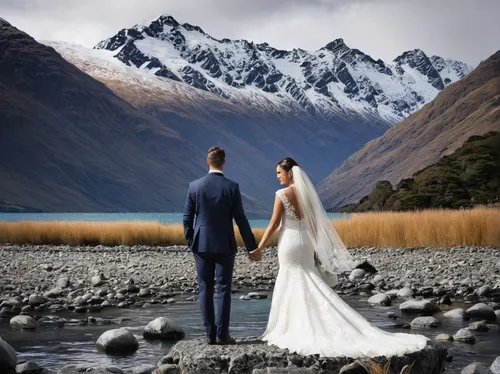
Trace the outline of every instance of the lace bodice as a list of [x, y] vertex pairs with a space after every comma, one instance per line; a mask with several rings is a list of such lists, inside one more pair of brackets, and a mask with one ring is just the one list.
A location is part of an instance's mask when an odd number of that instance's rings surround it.
[[286, 189], [281, 189], [276, 192], [276, 193], [280, 199], [284, 207], [285, 212], [285, 216], [286, 218], [294, 220], [299, 221], [299, 219], [296, 214], [294, 206], [290, 203], [284, 191]]

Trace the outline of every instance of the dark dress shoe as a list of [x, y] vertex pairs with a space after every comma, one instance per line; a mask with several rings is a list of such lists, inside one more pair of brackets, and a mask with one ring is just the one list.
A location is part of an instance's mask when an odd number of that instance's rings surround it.
[[231, 345], [236, 344], [236, 339], [230, 336], [228, 338], [224, 339], [217, 339], [217, 344], [220, 345]]
[[214, 345], [216, 344], [216, 340], [215, 339], [207, 338], [207, 344], [210, 345]]

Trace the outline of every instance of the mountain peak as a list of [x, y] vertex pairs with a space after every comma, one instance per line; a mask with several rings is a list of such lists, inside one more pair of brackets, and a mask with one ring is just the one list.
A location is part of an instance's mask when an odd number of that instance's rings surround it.
[[151, 22], [151, 23], [157, 21], [165, 25], [171, 26], [174, 27], [178, 27], [181, 25], [180, 24], [173, 16], [165, 14], [162, 14], [156, 19]]
[[323, 47], [322, 49], [326, 49], [332, 51], [332, 52], [336, 52], [342, 49], [348, 49], [343, 39], [341, 38], [337, 38]]

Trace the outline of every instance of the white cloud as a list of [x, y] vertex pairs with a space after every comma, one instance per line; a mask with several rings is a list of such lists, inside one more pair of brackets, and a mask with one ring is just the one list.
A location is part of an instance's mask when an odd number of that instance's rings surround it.
[[407, 50], [421, 47], [428, 55], [436, 54], [446, 58], [454, 58], [475, 64], [488, 57], [500, 48], [500, 24], [497, 19], [500, 9], [500, 2], [496, 0], [357, 0], [183, 0], [142, 0], [138, 2], [118, 0], [87, 0], [83, 2], [70, 2], [66, 0], [0, 0], [0, 16], [39, 40], [64, 40], [91, 47], [122, 29], [155, 18], [161, 14], [170, 14], [179, 21], [198, 25], [214, 37], [252, 40], [258, 42], [267, 42], [275, 47], [284, 49], [299, 48], [312, 50], [320, 48], [332, 40], [341, 37], [352, 48], [357, 48], [374, 57], [388, 61]]

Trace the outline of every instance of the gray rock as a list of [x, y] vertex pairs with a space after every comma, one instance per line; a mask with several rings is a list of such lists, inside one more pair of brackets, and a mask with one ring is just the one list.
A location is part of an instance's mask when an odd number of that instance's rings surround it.
[[65, 325], [68, 321], [64, 318], [57, 316], [50, 315], [48, 316], [44, 316], [39, 319], [38, 322], [40, 326], [54, 326], [61, 327]]
[[106, 367], [106, 369], [107, 371], [112, 373], [115, 374], [124, 374], [126, 373], [122, 370], [118, 368], [114, 367]]
[[160, 366], [152, 373], [157, 374], [180, 374], [180, 370], [178, 366], [179, 365], [171, 364], [164, 364]]
[[444, 317], [449, 318], [453, 318], [465, 320], [469, 318], [469, 317], [466, 311], [460, 308], [456, 308], [456, 309], [451, 310], [444, 313], [443, 314]]
[[10, 321], [11, 326], [22, 329], [35, 329], [38, 327], [38, 323], [35, 319], [30, 316], [26, 315], [20, 315], [12, 318]]
[[476, 295], [481, 297], [489, 295], [492, 291], [492, 289], [489, 285], [485, 285], [479, 288], [479, 289], [475, 291]]
[[454, 341], [453, 336], [452, 336], [448, 334], [438, 334], [435, 339], [439, 341]]
[[382, 293], [374, 295], [368, 299], [368, 303], [373, 305], [377, 305], [390, 306], [391, 304], [391, 298], [387, 295], [385, 293]]
[[366, 273], [363, 269], [353, 269], [349, 276], [349, 280], [353, 281], [356, 280], [362, 279], [365, 277]]
[[251, 292], [246, 295], [251, 299], [266, 299], [268, 296], [268, 294], [263, 292]]
[[489, 371], [483, 364], [479, 363], [471, 363], [461, 371], [461, 374], [490, 374]]
[[399, 290], [395, 289], [387, 291], [384, 293], [389, 296], [392, 300], [396, 299], [398, 294]]
[[0, 306], [0, 307], [7, 306], [12, 308], [19, 307], [22, 305], [22, 301], [18, 300], [14, 298], [12, 298], [8, 300], [3, 302]]
[[463, 328], [458, 331], [453, 337], [455, 341], [465, 342], [466, 343], [472, 344], [474, 343], [476, 339], [472, 332], [466, 328]]
[[147, 339], [177, 340], [184, 339], [185, 333], [181, 326], [169, 318], [165, 317], [158, 317], [147, 325], [144, 330], [143, 336]]
[[476, 321], [478, 322], [473, 322], [469, 324], [468, 329], [471, 331], [485, 332], [489, 331], [489, 327], [487, 325], [485, 321]]
[[58, 288], [54, 288], [44, 293], [44, 297], [47, 298], [56, 298], [62, 295], [62, 290]]
[[[265, 343], [254, 338], [246, 338], [241, 340], [235, 345], [222, 346], [214, 345], [207, 345], [203, 339], [191, 340], [183, 340], [179, 342], [170, 350], [168, 354], [159, 361], [158, 366], [165, 364], [177, 364], [181, 373], [218, 373], [222, 372], [235, 373], [252, 373], [256, 370], [272, 373], [277, 369], [293, 369], [297, 367], [306, 372], [317, 373], [319, 368], [333, 373], [338, 372], [346, 365], [356, 360], [344, 357], [334, 358], [327, 358], [314, 355], [304, 357]], [[447, 349], [440, 345], [430, 342], [424, 349], [404, 356], [390, 358], [393, 369], [399, 373], [408, 362], [415, 362], [411, 374], [422, 374], [439, 373], [447, 355]], [[383, 365], [387, 362], [387, 358], [380, 358], [379, 363]]]
[[138, 296], [142, 297], [151, 295], [151, 290], [148, 288], [144, 288], [139, 290]]
[[0, 368], [4, 368], [2, 369], [5, 370], [5, 373], [14, 373], [16, 368], [17, 362], [17, 355], [14, 349], [6, 342], [0, 337]]
[[407, 314], [411, 314], [416, 313], [422, 315], [431, 315], [440, 310], [438, 305], [431, 300], [424, 299], [422, 300], [409, 300], [403, 303], [399, 307], [402, 313]]
[[409, 287], [405, 287], [401, 289], [400, 289], [397, 294], [397, 298], [404, 299], [412, 298], [414, 294], [412, 289], [409, 288]]
[[102, 285], [106, 282], [105, 281], [102, 276], [103, 275], [97, 275], [92, 277], [91, 282], [92, 286], [97, 287]]
[[57, 374], [75, 374], [79, 373], [92, 374], [116, 374], [116, 372], [114, 371], [109, 371], [115, 369], [113, 368], [101, 368], [103, 367], [92, 368], [85, 366], [71, 364], [65, 366], [58, 371]]
[[500, 374], [500, 356], [495, 359], [490, 368], [490, 371], [494, 374]]
[[63, 277], [59, 279], [56, 284], [57, 287], [62, 289], [70, 286], [70, 281], [68, 277]]
[[437, 319], [431, 316], [427, 316], [429, 317], [418, 317], [414, 319], [411, 323], [411, 328], [433, 328], [437, 327], [441, 325], [441, 322]]
[[34, 294], [30, 296], [29, 299], [28, 303], [33, 306], [37, 306], [42, 304], [45, 303], [45, 298], [39, 295]]
[[43, 372], [43, 368], [42, 368], [37, 364], [33, 362], [29, 361], [24, 363], [23, 363], [16, 366], [16, 374], [38, 374]]
[[150, 374], [155, 370], [156, 366], [147, 364], [142, 364], [144, 365], [141, 365], [132, 369], [132, 374]]
[[117, 329], [109, 330], [102, 334], [97, 340], [96, 345], [103, 350], [108, 353], [123, 353], [132, 352], [137, 350], [139, 345], [137, 340], [133, 334], [129, 331], [123, 328]]
[[483, 319], [489, 321], [495, 321], [496, 319], [496, 315], [493, 309], [486, 304], [482, 303], [478, 303], [473, 306], [467, 310], [467, 314], [472, 318], [476, 318]]
[[373, 278], [373, 282], [376, 284], [381, 283], [383, 280], [384, 282], [384, 276], [380, 275], [382, 274], [378, 274]]

